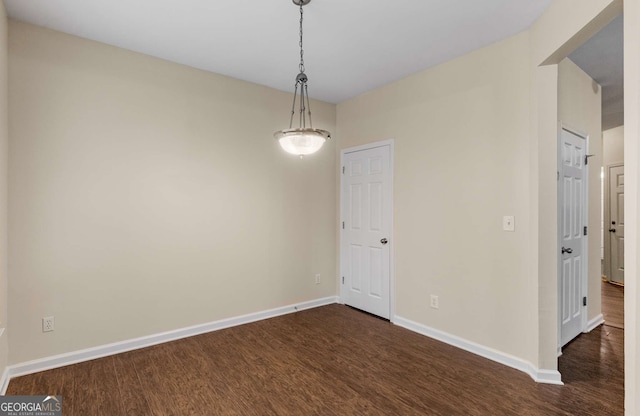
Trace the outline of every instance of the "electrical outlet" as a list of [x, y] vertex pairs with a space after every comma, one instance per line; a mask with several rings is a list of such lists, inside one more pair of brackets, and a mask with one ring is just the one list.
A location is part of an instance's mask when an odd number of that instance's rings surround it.
[[48, 317], [43, 317], [42, 320], [42, 331], [45, 332], [49, 332], [54, 331], [54, 319], [53, 315]]
[[430, 307], [435, 309], [439, 309], [439, 297], [436, 295], [431, 295], [430, 298]]
[[503, 229], [504, 231], [513, 232], [515, 231], [515, 220], [514, 216], [504, 216], [503, 219]]
[[315, 276], [315, 284], [318, 285], [320, 284], [321, 280], [321, 274], [319, 273], [318, 272]]

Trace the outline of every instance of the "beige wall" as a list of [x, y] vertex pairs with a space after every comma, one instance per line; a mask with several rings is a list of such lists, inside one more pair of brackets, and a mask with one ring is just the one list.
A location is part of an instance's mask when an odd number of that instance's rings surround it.
[[589, 158], [588, 171], [588, 219], [587, 224], [590, 231], [588, 235], [588, 285], [587, 289], [588, 303], [588, 320], [593, 320], [601, 314], [601, 266], [600, 247], [601, 237], [600, 233], [601, 225], [601, 190], [600, 169], [603, 159], [603, 152], [601, 120], [601, 88], [593, 79], [567, 58], [558, 65], [558, 104], [559, 118], [561, 125], [588, 136], [588, 154], [593, 156]]
[[538, 356], [537, 360], [539, 367], [554, 371], [557, 370], [558, 304], [557, 255], [557, 172], [558, 95], [558, 65], [550, 65], [534, 68], [532, 78], [533, 101], [531, 106], [532, 112], [530, 144], [530, 196], [532, 215], [530, 251], [531, 261], [531, 280], [536, 282], [535, 290], [537, 301], [536, 307]]
[[[336, 294], [336, 200], [334, 143], [304, 161], [283, 152], [271, 136], [288, 122], [291, 94], [285, 93], [22, 23], [10, 21], [10, 230], [10, 265], [11, 363], [16, 363]], [[319, 128], [335, 131], [335, 106], [314, 101], [314, 120]], [[55, 315], [56, 331], [42, 334], [41, 317]], [[314, 273], [321, 273], [322, 285], [315, 286]]]
[[[530, 216], [528, 196], [529, 178], [529, 84], [528, 35], [524, 33], [337, 105], [340, 149], [391, 138], [395, 139], [395, 162], [394, 229], [396, 315], [535, 363], [535, 281], [531, 281], [528, 271], [529, 229]], [[515, 215], [515, 233], [502, 231], [502, 215]], [[439, 310], [429, 308], [429, 294], [439, 295]]]
[[624, 126], [620, 126], [603, 132], [603, 165], [605, 168], [609, 165], [616, 164], [622, 164], [624, 161]]
[[625, 165], [625, 358], [625, 416], [637, 416], [640, 412], [640, 335], [638, 329], [640, 318], [640, 286], [638, 282], [640, 267], [640, 246], [637, 239], [640, 234], [640, 223], [637, 218], [640, 208], [638, 197], [640, 190], [639, 172], [640, 160], [640, 123], [640, 0], [625, 0], [624, 33], [624, 51], [625, 95], [624, 99], [625, 121], [624, 141], [625, 151], [624, 161]]
[[8, 126], [9, 119], [8, 114], [8, 23], [4, 3], [0, 2], [0, 328], [5, 330], [0, 336], [0, 375], [5, 369], [8, 362], [8, 339], [9, 333], [7, 329], [8, 317], [8, 306], [7, 285], [8, 281], [7, 262], [7, 192], [8, 170], [8, 139], [9, 135]]

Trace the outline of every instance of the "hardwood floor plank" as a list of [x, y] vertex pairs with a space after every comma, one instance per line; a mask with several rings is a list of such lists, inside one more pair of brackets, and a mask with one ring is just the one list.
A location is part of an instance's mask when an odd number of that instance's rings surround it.
[[[203, 404], [208, 410], [206, 414], [214, 414], [218, 415], [227, 414], [253, 414], [254, 407], [244, 401], [245, 395], [236, 391], [243, 392], [236, 380], [238, 374], [243, 374], [241, 364], [233, 354], [238, 349], [218, 350], [209, 356], [201, 347], [201, 341], [192, 339], [188, 339], [181, 343], [172, 344], [170, 348], [171, 360], [176, 367], [191, 369], [182, 374], [182, 385], [196, 397], [198, 402]], [[222, 345], [217, 345], [222, 349]]]
[[7, 390], [6, 395], [58, 395], [62, 396], [63, 410], [65, 414], [73, 414], [74, 405], [73, 392], [75, 381], [72, 373], [64, 368], [58, 368], [30, 375], [12, 379]]
[[342, 305], [331, 305], [206, 334], [12, 380], [7, 390], [15, 394], [58, 388], [66, 405], [68, 396], [73, 408], [64, 415], [291, 415], [396, 415], [618, 415], [623, 413], [624, 383], [623, 330], [602, 326], [588, 334], [583, 334], [564, 348], [559, 364], [565, 386], [538, 385], [526, 374], [407, 330]]
[[[102, 415], [119, 416], [124, 415], [123, 407], [113, 363], [114, 357], [103, 358], [81, 363], [67, 367], [72, 370], [75, 378], [75, 384], [73, 393], [74, 407], [72, 415], [80, 416], [89, 415]], [[66, 412], [64, 416], [69, 416]]]
[[[221, 342], [211, 343], [208, 338], [201, 343], [208, 361], [214, 363], [218, 373], [227, 374], [231, 371], [234, 375], [226, 381], [236, 391], [244, 391], [243, 398], [249, 405], [246, 411], [255, 414], [288, 414], [300, 412], [307, 414], [318, 414], [324, 409], [323, 414], [335, 414], [326, 406], [339, 400], [332, 390], [319, 381], [315, 375], [300, 366], [291, 350], [277, 342], [273, 335], [255, 327], [249, 332], [240, 327], [226, 332]], [[318, 400], [319, 395], [326, 400]]]
[[[185, 368], [196, 369], [192, 374], [192, 387], [203, 399], [210, 409], [210, 414], [220, 415], [225, 414], [240, 415], [244, 412], [250, 415], [254, 408], [244, 402], [244, 396], [236, 379], [236, 372], [240, 371], [232, 361], [238, 358], [233, 355], [235, 351], [223, 343], [217, 342], [210, 352], [203, 348], [203, 339], [197, 337], [184, 340], [184, 345], [176, 346], [172, 352], [177, 363]], [[264, 408], [264, 403], [256, 403], [256, 406]], [[265, 414], [271, 413], [267, 407]]]
[[6, 395], [29, 395], [33, 394], [36, 378], [37, 377], [33, 374], [30, 375], [22, 376], [11, 379], [9, 384], [7, 388]]
[[189, 396], [182, 392], [179, 384], [180, 380], [179, 370], [172, 365], [166, 343], [142, 350], [130, 352], [131, 360], [134, 366], [140, 382], [144, 390], [148, 405], [153, 415], [178, 415], [182, 412], [188, 414], [195, 414], [197, 404], [190, 402]]
[[601, 287], [602, 311], [605, 322], [605, 325], [617, 328], [624, 329], [624, 287], [609, 283], [603, 281]]
[[[373, 395], [376, 406], [387, 406], [391, 403], [405, 403], [414, 409], [431, 414], [452, 414], [461, 400], [467, 402], [466, 409], [471, 410], [476, 397], [468, 391], [460, 392], [457, 403], [447, 399], [456, 387], [455, 379], [474, 380], [475, 374], [463, 369], [454, 372], [445, 362], [454, 358], [437, 349], [445, 344], [434, 343], [428, 347], [424, 342], [424, 337], [394, 326], [388, 322], [378, 321], [379, 329], [364, 326], [360, 326], [347, 337], [344, 337], [341, 328], [349, 324], [349, 317], [341, 322], [333, 320], [327, 328], [339, 328], [338, 340], [345, 340], [340, 342], [342, 350], [336, 352], [338, 357], [337, 365], [333, 370], [339, 379], [350, 380], [350, 375], [356, 375], [354, 384], [350, 387], [364, 395], [369, 391], [378, 393]], [[345, 360], [351, 356], [349, 351], [355, 348], [359, 349], [362, 357], [370, 357], [366, 367], [362, 367], [360, 357], [355, 357], [350, 363]], [[486, 414], [487, 409], [478, 400], [475, 404], [476, 410], [468, 414]], [[383, 408], [387, 412], [402, 412], [403, 409]], [[399, 335], [403, 337], [403, 344], [399, 347], [396, 341]], [[358, 381], [366, 377], [376, 381], [364, 383]], [[476, 357], [458, 350], [462, 357]], [[326, 340], [332, 338], [326, 333], [319, 338]], [[438, 357], [445, 359], [440, 365]], [[415, 390], [422, 391], [420, 395], [415, 394]], [[324, 346], [320, 346], [315, 350], [322, 350]], [[420, 369], [415, 372], [410, 369]], [[376, 382], [383, 379], [383, 383]]]
[[[560, 360], [560, 370], [567, 384], [581, 389], [584, 394], [590, 396], [592, 404], [611, 413], [595, 412], [590, 414], [617, 414], [615, 410], [606, 409], [622, 409], [624, 394], [624, 331], [619, 329], [601, 325], [586, 336], [581, 336], [565, 348], [565, 352]], [[591, 357], [585, 361], [583, 357]]]
[[129, 353], [119, 354], [113, 357], [113, 365], [124, 415], [132, 416], [147, 415], [153, 414], [150, 408], [145, 395], [145, 391], [141, 383], [132, 361], [130, 352]]
[[[358, 396], [363, 397], [370, 401], [373, 407], [380, 410], [384, 414], [412, 414], [412, 398], [403, 391], [396, 389], [389, 385], [383, 385], [379, 374], [389, 370], [392, 365], [382, 366], [383, 361], [376, 359], [369, 360], [368, 356], [372, 358], [381, 352], [387, 358], [395, 356], [390, 352], [381, 351], [377, 353], [370, 350], [366, 345], [362, 345], [359, 341], [362, 334], [358, 332], [352, 332], [350, 337], [344, 338], [341, 333], [339, 322], [332, 322], [331, 327], [336, 328], [340, 331], [340, 337], [335, 339], [329, 331], [314, 335], [312, 330], [306, 331], [304, 325], [299, 325], [303, 329], [297, 333], [293, 331], [286, 331], [282, 334], [284, 345], [298, 345], [298, 354], [304, 367], [312, 368], [325, 377], [329, 378], [333, 384], [341, 385], [343, 391], [355, 392]], [[402, 374], [404, 384], [408, 384], [407, 373]], [[354, 350], [359, 352], [353, 357]], [[385, 325], [391, 325], [381, 321]], [[316, 364], [321, 362], [322, 366]], [[426, 409], [417, 409], [421, 411]]]

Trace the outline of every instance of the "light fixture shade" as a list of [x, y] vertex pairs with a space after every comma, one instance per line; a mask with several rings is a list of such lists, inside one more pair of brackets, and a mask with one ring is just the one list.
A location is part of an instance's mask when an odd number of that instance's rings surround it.
[[[291, 154], [298, 155], [301, 159], [306, 155], [314, 153], [320, 149], [326, 140], [330, 138], [330, 134], [327, 130], [313, 129], [307, 82], [308, 78], [305, 72], [303, 42], [303, 6], [309, 3], [312, 0], [293, 0], [293, 3], [299, 7], [300, 13], [300, 26], [299, 35], [300, 57], [299, 72], [296, 78], [294, 90], [292, 108], [290, 118], [289, 129], [281, 130], [275, 133], [274, 136], [278, 141], [283, 150]], [[293, 128], [293, 124], [296, 111], [296, 102], [299, 91], [299, 123], [298, 128]]]
[[325, 130], [309, 128], [302, 128], [300, 129], [292, 129], [282, 130], [275, 133], [274, 136], [279, 142], [280, 146], [287, 152], [296, 155], [303, 156], [314, 153], [320, 149], [328, 138], [330, 138], [330, 133]]

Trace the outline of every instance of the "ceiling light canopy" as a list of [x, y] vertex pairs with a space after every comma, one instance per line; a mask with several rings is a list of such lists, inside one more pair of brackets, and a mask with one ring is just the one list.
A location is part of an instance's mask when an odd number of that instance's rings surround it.
[[[307, 82], [308, 78], [305, 72], [303, 42], [303, 6], [309, 3], [312, 0], [292, 0], [294, 4], [298, 5], [300, 9], [300, 56], [299, 73], [296, 78], [289, 128], [284, 130], [277, 131], [274, 136], [279, 142], [281, 147], [287, 152], [302, 157], [306, 155], [314, 153], [322, 147], [326, 140], [330, 138], [330, 134], [327, 130], [314, 129], [312, 125], [311, 111], [309, 101]], [[298, 127], [294, 129], [293, 124], [296, 113], [296, 102], [299, 114]]]

